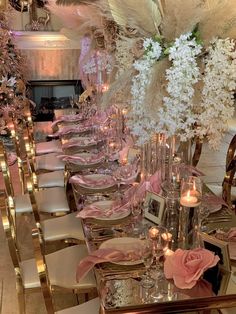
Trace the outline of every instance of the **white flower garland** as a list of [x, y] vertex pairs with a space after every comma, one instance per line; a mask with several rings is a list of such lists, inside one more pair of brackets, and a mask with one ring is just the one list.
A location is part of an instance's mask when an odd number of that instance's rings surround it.
[[139, 60], [135, 61], [133, 64], [134, 68], [138, 71], [138, 74], [134, 76], [132, 80], [131, 93], [132, 97], [131, 102], [131, 106], [132, 110], [129, 114], [129, 118], [128, 125], [134, 135], [138, 137], [138, 144], [140, 145], [144, 143], [149, 140], [152, 133], [155, 128], [156, 121], [150, 121], [150, 118], [147, 116], [145, 108], [145, 99], [147, 86], [150, 84], [150, 80], [151, 76], [150, 73], [152, 68], [154, 64], [160, 57], [162, 53], [162, 48], [160, 44], [156, 40], [155, 42], [152, 38], [148, 38], [144, 40], [143, 46], [145, 50], [144, 56]]
[[199, 127], [197, 130], [197, 135], [201, 137], [206, 135], [210, 145], [213, 149], [217, 149], [224, 134], [227, 128], [227, 120], [233, 115], [234, 109], [234, 93], [236, 86], [236, 62], [235, 41], [228, 38], [226, 39], [218, 39], [212, 42], [212, 46], [210, 46], [208, 56], [206, 59], [206, 63], [205, 74], [203, 79], [204, 83], [204, 87], [202, 93], [201, 113], [198, 117], [198, 123]]
[[196, 116], [193, 109], [194, 106], [192, 100], [194, 93], [194, 84], [197, 83], [200, 77], [200, 70], [197, 64], [196, 58], [200, 54], [202, 47], [201, 45], [197, 43], [195, 38], [191, 38], [193, 33], [188, 33], [182, 35], [176, 39], [174, 45], [169, 50], [169, 60], [172, 61], [172, 67], [166, 70], [166, 77], [168, 81], [167, 90], [169, 97], [163, 97], [164, 106], [159, 111], [159, 117], [158, 132], [165, 132], [168, 136], [179, 135], [181, 140], [185, 141], [194, 135], [192, 127], [196, 120]]

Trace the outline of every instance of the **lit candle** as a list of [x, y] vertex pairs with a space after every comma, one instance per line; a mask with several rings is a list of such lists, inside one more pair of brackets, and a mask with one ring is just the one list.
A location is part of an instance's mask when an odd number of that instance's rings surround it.
[[180, 204], [183, 206], [188, 207], [197, 207], [200, 203], [199, 199], [197, 199], [199, 198], [193, 195], [191, 195], [191, 191], [189, 190], [188, 190], [186, 195], [181, 196], [180, 200]]
[[159, 230], [157, 228], [153, 227], [152, 226], [149, 230], [149, 236], [152, 240], [156, 240], [158, 236], [159, 232]]

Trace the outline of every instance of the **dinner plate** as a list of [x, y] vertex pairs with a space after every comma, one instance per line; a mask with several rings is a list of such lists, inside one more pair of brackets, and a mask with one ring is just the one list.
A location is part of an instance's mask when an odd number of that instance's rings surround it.
[[[122, 219], [130, 215], [130, 209], [128, 209], [122, 213], [115, 213], [108, 217], [104, 216], [105, 217], [97, 217], [93, 219], [105, 221], [113, 220], [117, 220]], [[98, 201], [91, 204], [97, 207], [102, 209], [105, 212], [111, 209], [111, 208], [114, 203], [114, 201], [110, 200], [101, 200], [103, 201]]]
[[[108, 249], [108, 248], [112, 249], [116, 249], [124, 252], [132, 250], [133, 251], [135, 251], [140, 250], [143, 242], [139, 239], [138, 238], [126, 237], [120, 237], [118, 238], [113, 238], [108, 240], [104, 242], [100, 245], [100, 249]], [[113, 264], [122, 265], [137, 265], [143, 262], [142, 261], [140, 258], [140, 260], [130, 261], [124, 261], [112, 262]]]
[[[67, 163], [72, 164], [84, 166], [89, 165], [95, 165], [103, 161], [104, 161], [105, 157], [106, 156], [101, 156], [101, 157], [96, 159], [96, 160], [87, 161], [83, 161], [75, 159], [71, 159], [67, 161], [69, 162]], [[91, 158], [94, 154], [86, 153], [82, 153], [78, 154], [74, 154], [74, 156], [77, 156], [82, 158], [86, 160], [87, 159]]]
[[[81, 183], [79, 184], [81, 187], [94, 189], [99, 190], [108, 188], [112, 187], [116, 185], [116, 181], [114, 180], [112, 176], [104, 174], [89, 174], [84, 176], [85, 180], [87, 178], [91, 180], [94, 180], [94, 185], [92, 182], [91, 184]], [[106, 180], [104, 179], [111, 180], [111, 181], [106, 184], [100, 185], [96, 185], [96, 181], [102, 180]]]
[[212, 206], [208, 206], [208, 209], [210, 213], [214, 213], [222, 209], [222, 205], [220, 204], [218, 205]]

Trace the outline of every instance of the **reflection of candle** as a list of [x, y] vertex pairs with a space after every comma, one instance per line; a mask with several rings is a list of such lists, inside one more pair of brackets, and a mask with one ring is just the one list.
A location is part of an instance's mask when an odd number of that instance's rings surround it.
[[128, 110], [125, 108], [122, 109], [122, 114], [125, 115], [128, 113]]
[[127, 157], [123, 157], [125, 158], [122, 158], [121, 163], [122, 165], [126, 165], [128, 161]]
[[159, 235], [159, 230], [156, 228], [155, 227], [151, 227], [149, 230], [149, 237], [153, 240], [157, 239], [158, 233]]
[[191, 192], [192, 191], [188, 190], [186, 195], [181, 196], [180, 200], [180, 204], [183, 206], [190, 207], [195, 207], [199, 205], [200, 203], [197, 197], [193, 195], [191, 195]]

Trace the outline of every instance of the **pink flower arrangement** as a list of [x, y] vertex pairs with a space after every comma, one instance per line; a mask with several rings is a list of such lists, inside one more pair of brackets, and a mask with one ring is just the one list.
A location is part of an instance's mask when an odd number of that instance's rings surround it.
[[202, 275], [207, 269], [212, 267], [216, 265], [220, 259], [210, 251], [202, 248], [198, 248], [191, 250], [186, 250], [178, 249], [174, 252], [166, 257], [164, 265], [164, 272], [167, 279], [173, 279], [176, 286], [181, 289], [190, 289], [195, 286], [197, 282]]

